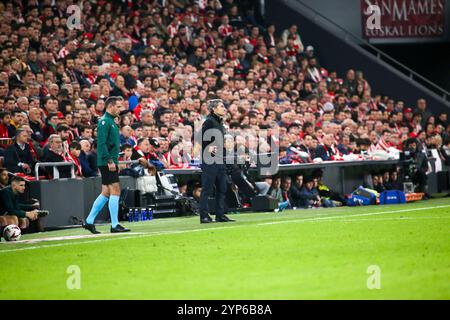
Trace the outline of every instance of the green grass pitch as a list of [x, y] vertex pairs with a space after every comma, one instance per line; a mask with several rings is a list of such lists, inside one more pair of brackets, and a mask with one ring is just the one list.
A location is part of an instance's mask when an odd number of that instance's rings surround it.
[[[26, 243], [0, 243], [0, 258], [2, 265], [0, 276], [0, 299], [450, 299], [450, 199], [443, 198], [403, 205], [398, 205], [287, 211], [280, 213], [261, 213], [229, 215], [238, 222], [230, 223], [200, 225], [197, 217], [174, 218], [127, 224], [135, 234], [109, 235], [109, 225], [100, 226], [99, 230], [106, 234], [102, 236]], [[89, 234], [80, 228], [32, 235], [24, 235], [21, 240], [83, 235]]]

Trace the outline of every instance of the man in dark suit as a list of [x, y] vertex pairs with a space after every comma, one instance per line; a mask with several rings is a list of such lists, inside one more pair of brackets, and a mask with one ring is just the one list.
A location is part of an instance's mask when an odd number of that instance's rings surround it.
[[32, 155], [30, 148], [28, 144], [29, 134], [26, 130], [22, 129], [18, 129], [16, 133], [15, 139], [15, 143], [8, 147], [5, 152], [5, 166], [10, 172], [15, 173], [24, 173], [29, 175], [33, 174], [35, 162]]
[[208, 197], [212, 193], [214, 186], [216, 189], [215, 195], [216, 203], [216, 222], [230, 222], [234, 220], [228, 218], [224, 213], [225, 197], [227, 188], [226, 177], [226, 166], [223, 160], [224, 152], [224, 134], [225, 130], [223, 126], [223, 118], [227, 111], [222, 100], [218, 99], [208, 100], [208, 108], [210, 113], [207, 118], [202, 127], [202, 157], [201, 164], [202, 174], [201, 179], [202, 189], [200, 199], [200, 223], [209, 223], [214, 222], [209, 215]]
[[332, 146], [334, 142], [334, 136], [331, 134], [326, 134], [323, 138], [323, 144], [319, 145], [316, 150], [315, 155], [315, 157], [320, 157], [324, 161], [329, 161], [333, 160], [332, 157], [334, 154], [333, 149], [332, 151]]

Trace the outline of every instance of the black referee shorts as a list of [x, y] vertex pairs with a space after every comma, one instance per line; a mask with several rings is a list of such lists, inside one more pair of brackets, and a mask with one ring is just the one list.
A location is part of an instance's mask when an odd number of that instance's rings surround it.
[[100, 174], [101, 172], [102, 185], [111, 185], [111, 184], [119, 182], [119, 179], [118, 168], [116, 164], [116, 171], [113, 172], [108, 169], [108, 166], [99, 166]]

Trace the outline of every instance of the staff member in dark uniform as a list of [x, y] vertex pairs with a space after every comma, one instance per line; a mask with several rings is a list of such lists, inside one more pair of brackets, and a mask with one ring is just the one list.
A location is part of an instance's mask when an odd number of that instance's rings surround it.
[[83, 227], [95, 234], [100, 232], [96, 230], [94, 223], [96, 217], [109, 200], [109, 208], [111, 220], [111, 233], [126, 232], [131, 231], [118, 224], [118, 218], [120, 191], [118, 168], [118, 161], [120, 146], [119, 128], [114, 119], [118, 116], [121, 105], [123, 101], [122, 97], [108, 97], [105, 103], [105, 115], [99, 119], [97, 133], [98, 137], [97, 146], [97, 164], [101, 174], [102, 182], [102, 192], [95, 201]]
[[227, 186], [226, 181], [226, 168], [223, 158], [224, 154], [224, 134], [225, 130], [223, 126], [223, 118], [227, 112], [222, 100], [218, 99], [208, 100], [208, 108], [210, 113], [202, 126], [202, 159], [201, 166], [202, 172], [201, 181], [202, 189], [200, 199], [200, 223], [209, 223], [213, 222], [212, 218], [209, 216], [208, 197], [212, 192], [214, 187], [216, 188], [215, 196], [216, 202], [216, 222], [232, 222], [233, 220], [224, 215], [225, 198]]

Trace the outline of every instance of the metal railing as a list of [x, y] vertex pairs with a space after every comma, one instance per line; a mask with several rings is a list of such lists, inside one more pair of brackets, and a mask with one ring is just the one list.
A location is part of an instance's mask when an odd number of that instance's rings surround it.
[[72, 162], [37, 162], [35, 166], [35, 174], [36, 180], [39, 180], [39, 168], [44, 167], [53, 167], [53, 179], [59, 179], [59, 171], [58, 167], [65, 166], [70, 166], [71, 168], [71, 178], [75, 178], [74, 163]]
[[[300, 0], [283, 0], [284, 3], [292, 8], [296, 8], [298, 4], [310, 12], [310, 18], [317, 23], [319, 18], [332, 25], [331, 29], [338, 29], [343, 33], [343, 37], [346, 42], [351, 39], [357, 44], [361, 43], [367, 47], [365, 51], [371, 52], [367, 49], [373, 50], [377, 59], [388, 63], [396, 69], [407, 76], [412, 80], [416, 81], [435, 93], [447, 102], [450, 102], [450, 92], [441, 87], [403, 64], [394, 58], [374, 46], [364, 39], [345, 29]], [[297, 8], [301, 12], [305, 13], [305, 10]]]
[[[53, 167], [53, 179], [59, 179], [59, 171], [58, 167], [63, 166], [71, 166], [71, 178], [75, 178], [74, 163], [72, 162], [37, 162], [35, 166], [35, 174], [36, 180], [39, 180], [39, 168], [49, 167]], [[127, 161], [119, 161], [119, 164], [137, 164], [140, 162], [137, 160], [131, 160]]]

